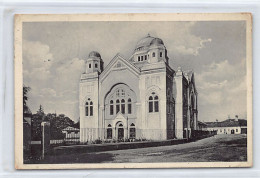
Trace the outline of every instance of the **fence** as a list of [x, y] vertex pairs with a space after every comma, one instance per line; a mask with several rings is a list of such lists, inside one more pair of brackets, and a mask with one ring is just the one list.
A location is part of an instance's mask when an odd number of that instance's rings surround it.
[[177, 130], [171, 129], [141, 129], [133, 127], [121, 127], [117, 128], [113, 127], [109, 127], [107, 128], [81, 128], [80, 131], [80, 142], [83, 143], [89, 144], [99, 142], [129, 142], [137, 140], [141, 141], [142, 140], [157, 141], [161, 140], [178, 139], [183, 139], [191, 138], [191, 130], [175, 129]]
[[[80, 140], [80, 138], [78, 137], [74, 138], [63, 139], [55, 140], [50, 140], [50, 142], [51, 146], [55, 146], [66, 145], [70, 145], [79, 144]], [[31, 141], [31, 145], [41, 145], [41, 141]]]

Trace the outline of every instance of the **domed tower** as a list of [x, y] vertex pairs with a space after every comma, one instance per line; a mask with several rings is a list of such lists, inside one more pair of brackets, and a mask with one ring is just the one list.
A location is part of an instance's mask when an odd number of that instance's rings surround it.
[[163, 41], [159, 38], [153, 37], [148, 34], [147, 36], [142, 39], [138, 42], [134, 51], [133, 57], [132, 59], [135, 64], [140, 65], [138, 64], [150, 63], [154, 63], [158, 62], [163, 61], [166, 63], [168, 63], [167, 49], [166, 48], [164, 45]]
[[91, 52], [90, 52], [87, 60], [86, 61], [86, 73], [90, 73], [97, 72], [100, 74], [103, 70], [103, 67], [104, 63], [102, 59], [100, 54], [98, 52], [94, 51], [93, 51]]

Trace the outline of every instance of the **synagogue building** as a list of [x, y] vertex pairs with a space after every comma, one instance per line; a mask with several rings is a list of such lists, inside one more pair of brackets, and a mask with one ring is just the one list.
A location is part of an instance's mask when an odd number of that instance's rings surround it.
[[92, 141], [98, 139], [107, 140], [114, 139], [118, 140], [127, 139], [136, 139], [159, 140], [190, 138], [193, 131], [197, 129], [198, 115], [197, 102], [198, 104], [197, 91], [195, 86], [194, 73], [191, 71], [184, 71], [179, 67], [176, 72], [170, 66], [166, 48], [163, 41], [159, 38], [148, 35], [139, 41], [136, 45], [131, 58], [125, 58], [118, 53], [104, 68], [104, 63], [100, 53], [94, 51], [90, 52], [88, 57], [85, 62], [85, 72], [81, 75], [79, 91], [80, 127], [80, 142]]

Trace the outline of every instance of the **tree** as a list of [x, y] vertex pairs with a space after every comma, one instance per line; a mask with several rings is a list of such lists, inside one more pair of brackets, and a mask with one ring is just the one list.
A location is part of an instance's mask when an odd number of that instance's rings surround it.
[[28, 98], [28, 93], [31, 89], [31, 88], [24, 85], [23, 88], [23, 113], [31, 113], [31, 112], [27, 104]]
[[80, 127], [80, 120], [74, 124], [73, 127], [74, 127], [79, 129]]
[[42, 106], [41, 104], [37, 112], [35, 113], [37, 114], [33, 114], [32, 119], [32, 136], [33, 140], [41, 140], [42, 135], [41, 130], [41, 124], [44, 118], [45, 118], [45, 114]]
[[42, 116], [46, 114], [44, 114], [44, 110], [41, 104], [39, 107], [39, 111], [38, 109], [37, 114], [42, 115]]
[[50, 127], [51, 139], [64, 139], [65, 137], [65, 136], [62, 132], [62, 130], [69, 126], [74, 126], [75, 123], [68, 117], [63, 114], [59, 114], [58, 116], [55, 114], [48, 113], [46, 117], [50, 122]]

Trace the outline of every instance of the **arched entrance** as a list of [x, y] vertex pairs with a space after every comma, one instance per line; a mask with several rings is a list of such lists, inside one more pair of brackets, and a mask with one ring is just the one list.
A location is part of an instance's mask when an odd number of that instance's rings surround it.
[[116, 129], [117, 139], [120, 140], [124, 139], [124, 127], [122, 122], [118, 122], [116, 125]]

